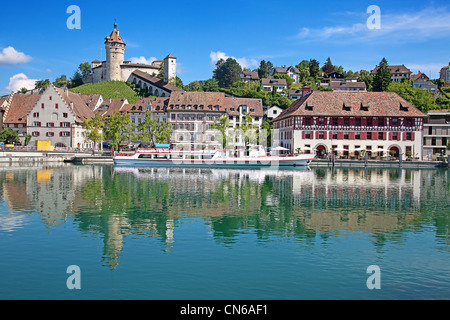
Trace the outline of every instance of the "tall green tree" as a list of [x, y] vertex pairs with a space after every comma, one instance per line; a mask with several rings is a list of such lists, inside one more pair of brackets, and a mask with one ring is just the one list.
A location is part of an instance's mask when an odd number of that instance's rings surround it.
[[132, 130], [133, 132], [134, 127], [131, 121], [129, 114], [125, 113], [121, 113], [116, 111], [114, 114], [106, 118], [105, 121], [104, 133], [105, 137], [111, 139], [111, 146], [114, 150], [118, 150], [121, 143], [131, 138]]
[[373, 83], [373, 91], [382, 92], [387, 90], [392, 81], [388, 63], [386, 59], [384, 58], [383, 58], [380, 63], [376, 75], [374, 76]]
[[334, 66], [331, 61], [330, 57], [328, 57], [323, 67], [322, 66], [322, 71], [326, 74], [328, 74], [336, 71]]
[[411, 83], [407, 82], [392, 82], [386, 90], [390, 92], [395, 92], [403, 98], [409, 102], [421, 111], [424, 112], [437, 108], [436, 99], [436, 95], [429, 90], [421, 88], [416, 88], [412, 87]]
[[216, 69], [212, 72], [214, 73], [214, 77], [218, 83], [219, 87], [227, 88], [231, 86], [235, 82], [240, 81], [240, 73], [242, 69], [238, 62], [232, 58], [227, 58], [227, 60], [220, 59], [216, 64]]
[[44, 79], [46, 80], [39, 80], [35, 82], [35, 89], [46, 89], [49, 84], [50, 84], [50, 80], [48, 79]]
[[258, 70], [258, 75], [260, 79], [268, 77], [267, 76], [267, 65], [265, 60], [262, 60], [260, 63]]
[[309, 65], [310, 76], [314, 78], [317, 78], [319, 75], [320, 70], [319, 63], [316, 59], [311, 59]]
[[86, 137], [87, 139], [92, 141], [93, 142], [93, 146], [92, 151], [94, 155], [96, 147], [96, 146], [98, 142], [102, 142], [104, 140], [103, 129], [104, 125], [105, 127], [105, 120], [103, 116], [99, 113], [96, 113], [94, 117], [95, 118], [88, 119], [84, 119], [82, 125], [83, 127], [86, 131]]
[[212, 78], [203, 82], [201, 86], [202, 86], [202, 90], [206, 92], [218, 92], [219, 90], [219, 86], [217, 81], [213, 78]]
[[229, 117], [226, 115], [216, 119], [214, 122], [211, 127], [214, 129], [218, 130], [221, 134], [222, 140], [222, 148], [225, 149], [227, 144], [226, 134], [229, 127]]

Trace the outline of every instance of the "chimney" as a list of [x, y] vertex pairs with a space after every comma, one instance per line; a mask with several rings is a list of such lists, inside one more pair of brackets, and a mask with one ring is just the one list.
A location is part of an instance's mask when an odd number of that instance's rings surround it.
[[303, 97], [311, 93], [311, 91], [310, 87], [305, 86], [303, 87], [302, 88], [302, 97]]

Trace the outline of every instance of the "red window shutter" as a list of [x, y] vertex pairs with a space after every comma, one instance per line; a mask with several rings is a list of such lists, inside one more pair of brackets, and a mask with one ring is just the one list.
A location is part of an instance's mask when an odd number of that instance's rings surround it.
[[355, 124], [355, 118], [350, 118], [350, 122], [349, 120], [350, 126], [354, 126]]
[[413, 131], [411, 137], [412, 141], [416, 140], [415, 139], [415, 134]]
[[368, 125], [367, 124], [367, 118], [363, 118], [361, 121], [361, 125], [364, 126]]
[[407, 134], [405, 131], [403, 134], [403, 141], [406, 141], [407, 139]]
[[67, 136], [70, 137], [70, 132], [67, 132]]
[[344, 123], [344, 119], [343, 118], [339, 118], [338, 121], [338, 125], [342, 126]]
[[367, 133], [365, 132], [361, 132], [361, 140], [367, 140]]
[[56, 103], [55, 106], [56, 109], [58, 109], [58, 103]]
[[344, 132], [338, 132], [338, 138], [339, 140], [343, 140], [344, 136]]
[[306, 135], [305, 131], [302, 131], [302, 139], [305, 139]]
[[62, 136], [62, 132], [61, 133], [60, 131], [59, 136]]
[[325, 140], [329, 139], [327, 137], [327, 133], [325, 130], [324, 135], [324, 140]]
[[315, 134], [316, 137], [314, 138], [319, 139], [319, 131], [316, 131]]
[[350, 140], [354, 140], [355, 138], [355, 132], [349, 132], [349, 138]]
[[41, 106], [42, 109], [44, 109], [44, 103], [42, 103]]

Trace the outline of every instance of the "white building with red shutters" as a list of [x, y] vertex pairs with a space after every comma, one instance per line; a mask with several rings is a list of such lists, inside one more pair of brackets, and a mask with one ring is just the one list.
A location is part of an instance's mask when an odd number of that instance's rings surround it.
[[314, 91], [295, 102], [279, 116], [274, 121], [274, 144], [287, 148], [291, 153], [304, 152], [316, 152], [321, 155], [334, 153], [345, 158], [361, 156], [365, 150], [370, 157], [389, 155], [422, 158], [422, 132], [424, 120], [427, 116], [397, 94], [392, 92], [340, 92]]

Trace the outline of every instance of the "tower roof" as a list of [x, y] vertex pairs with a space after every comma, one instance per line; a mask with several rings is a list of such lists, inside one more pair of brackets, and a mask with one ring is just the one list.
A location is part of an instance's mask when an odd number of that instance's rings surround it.
[[171, 54], [169, 54], [165, 59], [171, 58], [175, 58], [176, 59], [176, 57], [175, 57]]
[[117, 30], [117, 24], [115, 21], [114, 25], [114, 29], [110, 35], [111, 36], [106, 37], [105, 39], [105, 43], [120, 43], [125, 45], [125, 43], [119, 34], [119, 30]]

